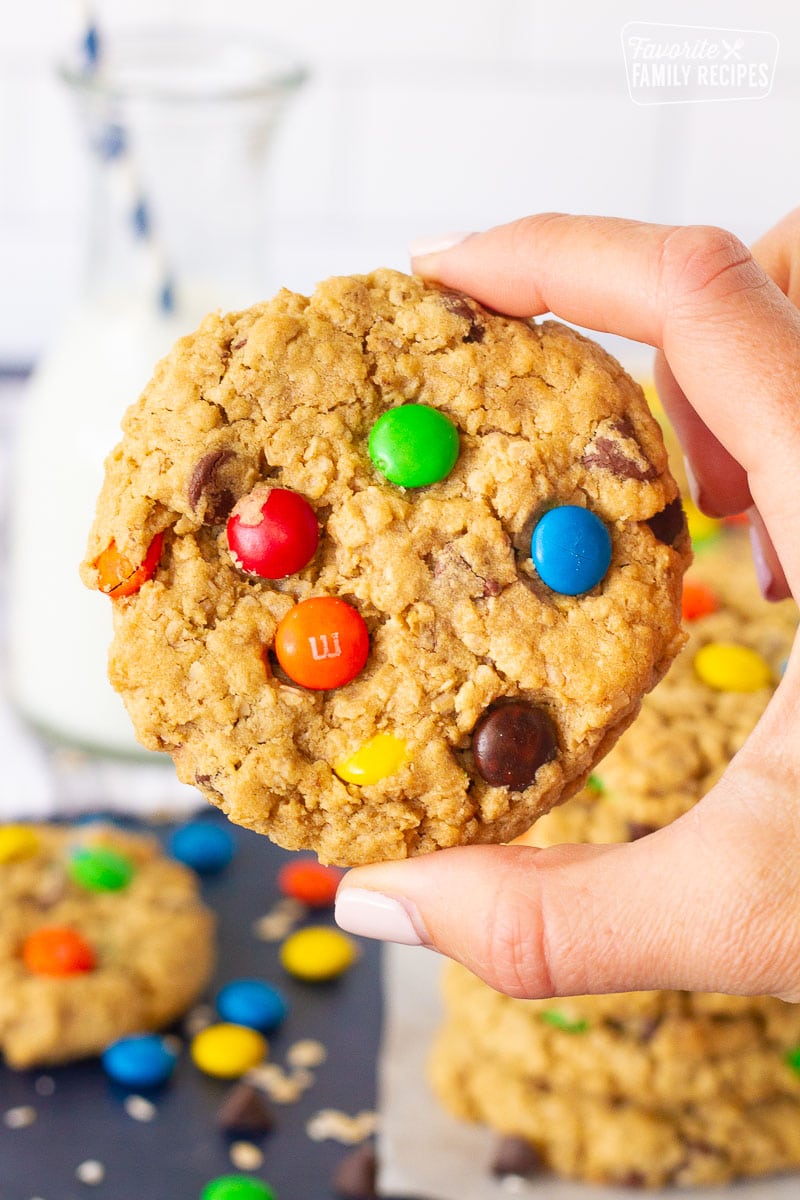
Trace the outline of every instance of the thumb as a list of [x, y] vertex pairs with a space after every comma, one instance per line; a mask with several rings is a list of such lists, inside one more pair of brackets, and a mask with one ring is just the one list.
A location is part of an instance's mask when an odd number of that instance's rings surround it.
[[800, 993], [800, 940], [792, 877], [797, 835], [781, 827], [773, 808], [763, 821], [754, 815], [754, 785], [745, 767], [674, 824], [634, 843], [619, 845], [564, 845], [545, 850], [523, 845], [460, 847], [410, 860], [356, 868], [343, 879], [337, 899], [337, 922], [351, 932], [434, 948], [455, 959], [497, 989], [512, 996], [529, 998], [662, 988], [776, 995], [795, 999]]

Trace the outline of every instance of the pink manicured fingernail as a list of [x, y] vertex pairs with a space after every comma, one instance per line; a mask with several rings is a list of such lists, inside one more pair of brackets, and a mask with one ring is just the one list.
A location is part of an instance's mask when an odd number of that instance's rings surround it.
[[427, 934], [416, 907], [411, 904], [372, 890], [354, 887], [343, 887], [337, 895], [335, 907], [335, 920], [342, 930], [361, 936], [408, 945], [424, 945], [427, 940]]
[[414, 239], [408, 244], [408, 251], [412, 259], [445, 251], [464, 241], [470, 236], [470, 232], [457, 231], [437, 235], [425, 236]]
[[700, 508], [700, 489], [693, 469], [687, 457], [683, 455], [683, 461], [687, 482], [692, 500], [696, 507]]

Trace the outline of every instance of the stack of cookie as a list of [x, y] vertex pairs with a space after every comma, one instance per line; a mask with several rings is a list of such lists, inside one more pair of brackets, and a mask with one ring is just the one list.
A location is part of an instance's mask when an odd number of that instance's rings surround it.
[[[497, 993], [454, 964], [444, 978], [446, 1021], [434, 1048], [430, 1072], [437, 1096], [452, 1113], [528, 1141], [542, 1164], [568, 1177], [627, 1186], [699, 1185], [800, 1167], [800, 1008], [766, 996], [749, 998], [666, 991], [524, 1002]], [[759, 595], [742, 530], [719, 531], [706, 523], [694, 540], [699, 554], [685, 584], [684, 609], [690, 641], [667, 677], [645, 701], [641, 714], [578, 796], [541, 819], [525, 840], [540, 846], [579, 841], [599, 843], [637, 839], [681, 816], [712, 786], [760, 716], [778, 682], [798, 622], [792, 602], [768, 606]]]

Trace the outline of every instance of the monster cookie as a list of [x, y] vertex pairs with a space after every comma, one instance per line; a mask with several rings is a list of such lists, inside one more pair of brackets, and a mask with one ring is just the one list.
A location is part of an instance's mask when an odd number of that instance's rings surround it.
[[313, 847], [323, 860], [348, 864], [403, 857], [461, 843], [509, 840], [576, 789], [637, 713], [642, 695], [661, 678], [679, 646], [679, 584], [690, 554], [683, 516], [659, 431], [637, 387], [602, 350], [563, 326], [505, 319], [469, 300], [391, 271], [329, 280], [309, 298], [286, 292], [243, 313], [209, 316], [194, 335], [180, 340], [124, 420], [124, 439], [110, 457], [83, 572], [85, 582], [111, 596], [116, 622], [109, 670], [145, 746], [172, 753], [179, 773], [234, 819], [290, 848]]
[[35, 826], [0, 826], [0, 1046], [9, 1065], [18, 1069], [96, 1055], [121, 1035], [161, 1028], [175, 1019], [195, 1000], [210, 976], [214, 958], [213, 916], [200, 902], [195, 874], [160, 854], [155, 840], [104, 826], [88, 825], [79, 827]]

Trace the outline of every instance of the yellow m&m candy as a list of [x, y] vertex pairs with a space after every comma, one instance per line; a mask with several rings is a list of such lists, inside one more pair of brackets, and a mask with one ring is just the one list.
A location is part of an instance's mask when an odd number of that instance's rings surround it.
[[191, 1045], [191, 1056], [197, 1067], [205, 1073], [220, 1078], [237, 1078], [263, 1061], [268, 1053], [268, 1043], [263, 1036], [251, 1028], [231, 1023], [218, 1023], [204, 1029], [193, 1038]]
[[365, 743], [348, 758], [336, 764], [334, 768], [335, 773], [344, 781], [362, 786], [373, 784], [396, 773], [404, 764], [407, 758], [407, 744], [405, 740], [394, 735], [385, 733], [379, 733]]
[[337, 977], [353, 964], [356, 956], [356, 947], [351, 939], [336, 929], [326, 926], [309, 926], [295, 932], [283, 942], [280, 952], [281, 961], [285, 969], [294, 976], [308, 982], [323, 982]]
[[721, 520], [708, 516], [699, 509], [690, 499], [686, 498], [683, 502], [684, 510], [686, 514], [687, 526], [694, 549], [700, 549], [716, 540], [720, 536], [723, 526]]
[[30, 827], [22, 825], [9, 825], [0, 828], [0, 864], [32, 857], [38, 852], [40, 843], [39, 836]]
[[771, 685], [774, 679], [770, 666], [762, 656], [748, 647], [734, 643], [711, 642], [701, 648], [694, 657], [694, 668], [700, 679], [709, 686], [719, 691], [752, 692]]

